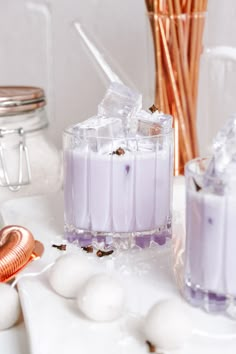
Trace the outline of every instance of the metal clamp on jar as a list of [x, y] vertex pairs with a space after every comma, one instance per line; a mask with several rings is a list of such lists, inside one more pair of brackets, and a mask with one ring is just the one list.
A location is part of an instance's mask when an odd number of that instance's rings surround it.
[[10, 199], [18, 197], [40, 194], [45, 194], [57, 191], [61, 186], [62, 181], [61, 166], [61, 157], [58, 150], [47, 138], [46, 131], [48, 124], [45, 108], [46, 102], [44, 92], [41, 88], [31, 87], [5, 86], [7, 87], [0, 87], [0, 201], [4, 201]]

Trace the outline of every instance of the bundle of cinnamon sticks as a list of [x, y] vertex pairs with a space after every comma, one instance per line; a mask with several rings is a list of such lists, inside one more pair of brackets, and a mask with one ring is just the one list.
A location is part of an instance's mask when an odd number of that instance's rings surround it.
[[154, 44], [156, 73], [155, 103], [160, 111], [172, 114], [174, 118], [175, 138], [175, 175], [182, 174], [184, 170], [185, 163], [198, 155], [198, 145], [196, 119], [196, 113], [200, 57], [202, 50], [202, 41], [207, 4], [207, 0], [145, 0], [151, 25]]

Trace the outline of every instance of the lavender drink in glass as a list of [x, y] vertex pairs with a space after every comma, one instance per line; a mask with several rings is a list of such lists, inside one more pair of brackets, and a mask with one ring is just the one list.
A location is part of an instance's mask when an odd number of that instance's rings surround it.
[[[161, 114], [152, 115], [139, 109], [134, 112], [133, 97], [126, 89], [125, 94], [126, 103], [121, 106], [121, 95], [114, 94], [106, 96], [99, 108], [98, 115], [74, 126], [69, 127], [64, 133], [64, 183], [65, 235], [68, 240], [77, 242], [83, 247], [94, 243], [101, 244], [105, 247], [113, 246], [119, 248], [128, 248], [136, 245], [142, 248], [149, 247], [151, 242], [163, 245], [171, 235], [171, 217], [173, 158], [173, 148], [172, 117]], [[130, 113], [132, 111], [132, 118], [124, 121]]]
[[201, 307], [210, 312], [214, 312], [227, 313], [232, 316], [235, 316], [236, 294], [236, 281], [234, 269], [236, 269], [236, 240], [235, 236], [236, 224], [236, 161], [235, 157], [236, 147], [236, 118], [231, 118], [226, 125], [218, 134], [214, 142], [213, 149], [213, 157], [210, 159], [199, 158], [189, 162], [186, 166], [185, 172], [186, 180], [187, 199], [186, 210], [186, 240], [185, 263], [185, 281], [184, 294], [187, 299], [192, 305]]

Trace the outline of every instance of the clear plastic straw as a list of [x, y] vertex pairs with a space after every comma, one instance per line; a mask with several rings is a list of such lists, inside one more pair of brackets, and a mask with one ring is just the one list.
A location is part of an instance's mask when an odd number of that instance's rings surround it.
[[79, 37], [81, 38], [92, 56], [95, 60], [99, 67], [103, 72], [110, 83], [115, 82], [128, 85], [127, 86], [135, 88], [135, 86], [127, 77], [120, 68], [117, 71], [121, 74], [119, 75], [115, 72], [113, 68], [118, 66], [110, 57], [109, 55], [105, 53], [105, 49], [99, 44], [98, 44], [97, 40], [95, 41], [84, 26], [78, 21], [74, 21], [73, 24]]

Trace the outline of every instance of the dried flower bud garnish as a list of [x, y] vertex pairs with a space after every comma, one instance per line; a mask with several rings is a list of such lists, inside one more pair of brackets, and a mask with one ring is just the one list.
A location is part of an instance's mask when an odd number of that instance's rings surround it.
[[193, 177], [193, 181], [197, 192], [201, 190], [202, 189]]
[[208, 219], [209, 220], [207, 220], [210, 225], [214, 224], [213, 223], [213, 220], [210, 216]]
[[125, 168], [126, 173], [128, 176], [130, 169], [130, 165], [126, 165]]
[[125, 150], [123, 148], [119, 147], [118, 149], [112, 152], [112, 155], [117, 154], [115, 155], [121, 156], [119, 155], [124, 155], [125, 154]]
[[96, 254], [97, 256], [101, 258], [102, 257], [111, 255], [114, 251], [112, 250], [106, 251], [98, 250]]
[[67, 247], [67, 245], [65, 244], [57, 245], [53, 244], [52, 247], [56, 248], [61, 251], [66, 251]]
[[147, 339], [146, 343], [148, 346], [149, 352], [151, 353], [155, 353], [156, 351], [156, 349], [155, 345], [154, 345], [149, 341]]
[[93, 253], [93, 249], [94, 250], [92, 245], [88, 245], [90, 246], [82, 247], [82, 249], [88, 253]]
[[156, 112], [157, 110], [158, 112], [158, 108], [153, 104], [149, 109], [151, 112], [152, 113]]

